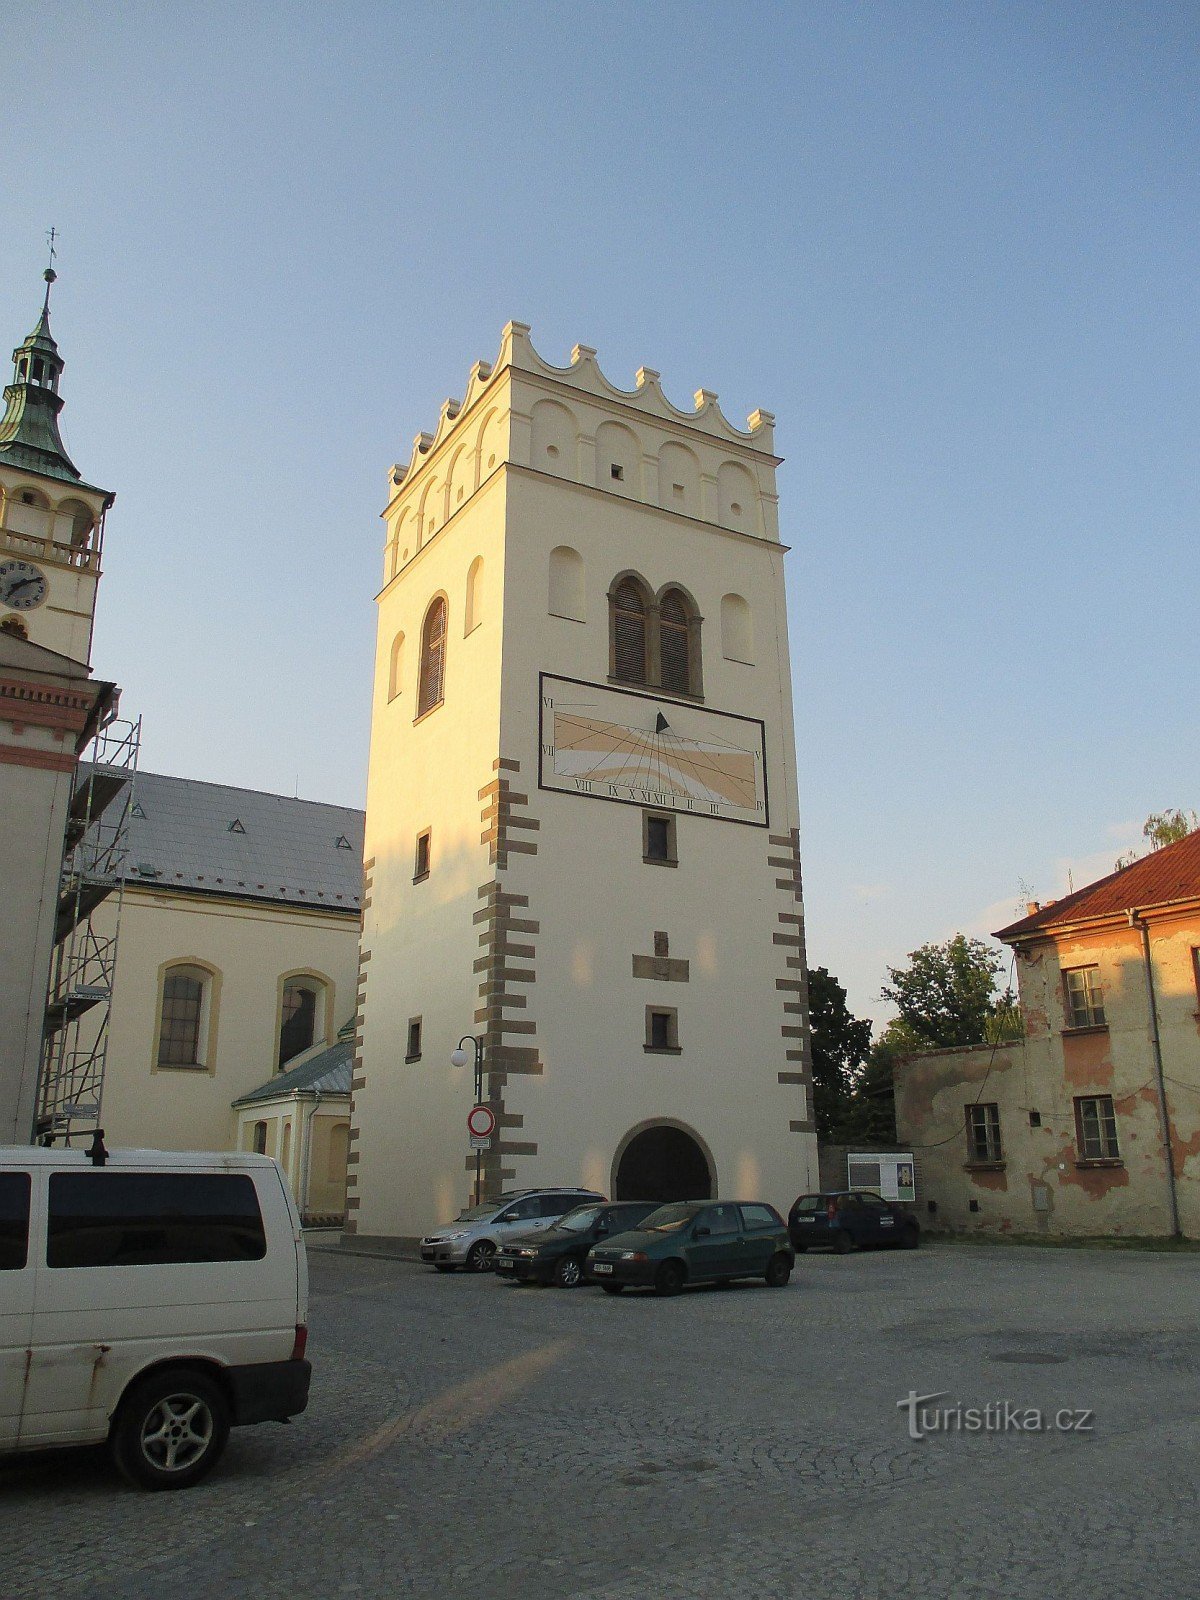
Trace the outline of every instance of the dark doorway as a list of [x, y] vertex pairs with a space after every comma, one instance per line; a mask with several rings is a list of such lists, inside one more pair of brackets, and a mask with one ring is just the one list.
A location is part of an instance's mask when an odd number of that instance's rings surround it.
[[712, 1178], [705, 1154], [695, 1139], [681, 1129], [666, 1124], [644, 1129], [630, 1141], [620, 1158], [615, 1181], [615, 1199], [665, 1202], [711, 1198]]

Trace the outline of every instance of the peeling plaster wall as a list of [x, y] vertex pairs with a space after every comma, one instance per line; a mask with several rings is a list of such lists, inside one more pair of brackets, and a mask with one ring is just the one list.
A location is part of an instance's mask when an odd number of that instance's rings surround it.
[[[895, 1075], [898, 1148], [913, 1149], [923, 1166], [923, 1198], [937, 1201], [934, 1225], [963, 1230], [1081, 1235], [1164, 1235], [1170, 1232], [1168, 1190], [1140, 934], [1115, 920], [1109, 927], [1059, 934], [1018, 951], [1017, 973], [1027, 1038], [1015, 1044], [928, 1053], [900, 1064]], [[1200, 917], [1147, 912], [1182, 1230], [1188, 1237], [1200, 1237], [1200, 1016], [1194, 952], [1200, 945]], [[1080, 1161], [1074, 1103], [1078, 1096], [1106, 1094], [1113, 1097], [1120, 1159], [1115, 1165]], [[1068, 1029], [1063, 971], [1078, 966], [1097, 966], [1107, 1022], [1100, 1029]], [[999, 1107], [1003, 1162], [987, 1167], [969, 1162], [965, 1108], [976, 1101]], [[1030, 1126], [1030, 1113], [1037, 1113], [1041, 1126]]]

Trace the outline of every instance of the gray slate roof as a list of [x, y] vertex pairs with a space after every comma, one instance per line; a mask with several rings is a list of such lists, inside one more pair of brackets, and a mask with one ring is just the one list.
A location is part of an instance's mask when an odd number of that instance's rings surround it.
[[354, 809], [190, 779], [140, 772], [136, 775], [126, 878], [129, 884], [312, 906], [358, 913], [361, 901], [364, 813]]
[[348, 1038], [340, 1036], [335, 1043], [296, 1066], [274, 1077], [264, 1084], [233, 1102], [235, 1107], [279, 1098], [297, 1092], [350, 1095], [354, 1041], [352, 1033]]

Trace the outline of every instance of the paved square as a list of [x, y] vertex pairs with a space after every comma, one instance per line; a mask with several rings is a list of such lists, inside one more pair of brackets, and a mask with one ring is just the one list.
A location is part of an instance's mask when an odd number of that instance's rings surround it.
[[[499, 1600], [735, 1600], [768, 1597], [1030, 1597], [1058, 1593], [1180, 1597], [1197, 1593], [1195, 1511], [1199, 1487], [1200, 1256], [938, 1245], [913, 1253], [801, 1257], [790, 1288], [701, 1288], [673, 1300], [522, 1288], [392, 1261], [311, 1254], [313, 1403], [294, 1424], [239, 1430], [211, 1480], [181, 1495], [143, 1495], [117, 1482], [100, 1450], [0, 1462], [0, 1591], [7, 1600], [29, 1597], [405, 1596]], [[1095, 1411], [1091, 1434], [958, 1434], [911, 1440], [897, 1402], [912, 1389], [974, 1406], [990, 1401]]]

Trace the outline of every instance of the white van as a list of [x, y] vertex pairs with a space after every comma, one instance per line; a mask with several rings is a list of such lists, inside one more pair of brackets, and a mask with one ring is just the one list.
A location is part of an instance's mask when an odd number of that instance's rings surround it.
[[230, 1426], [288, 1418], [306, 1407], [311, 1369], [306, 1359], [307, 1267], [298, 1214], [278, 1163], [257, 1154], [102, 1150], [96, 1160], [80, 1149], [0, 1146], [0, 1452], [109, 1441], [116, 1464], [129, 1479], [148, 1488], [185, 1487], [208, 1473], [224, 1449]]

